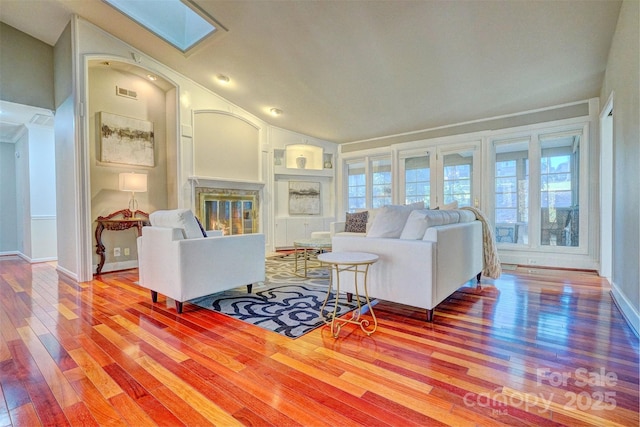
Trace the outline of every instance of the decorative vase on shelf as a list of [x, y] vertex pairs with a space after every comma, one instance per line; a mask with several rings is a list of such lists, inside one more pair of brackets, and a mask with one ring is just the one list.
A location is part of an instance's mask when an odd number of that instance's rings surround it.
[[300, 156], [296, 158], [296, 164], [299, 169], [305, 169], [307, 160], [305, 156], [301, 154]]

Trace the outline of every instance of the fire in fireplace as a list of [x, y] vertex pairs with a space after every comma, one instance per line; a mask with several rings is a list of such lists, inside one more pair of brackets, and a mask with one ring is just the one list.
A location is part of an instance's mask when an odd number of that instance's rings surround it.
[[258, 197], [257, 192], [249, 191], [220, 190], [219, 192], [210, 192], [212, 189], [207, 189], [198, 193], [199, 205], [199, 210], [198, 215], [206, 230], [222, 230], [224, 235], [231, 235], [255, 233], [258, 232]]

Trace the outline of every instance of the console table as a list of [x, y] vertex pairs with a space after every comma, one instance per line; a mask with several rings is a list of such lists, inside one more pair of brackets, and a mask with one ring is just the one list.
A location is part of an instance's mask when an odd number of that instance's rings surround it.
[[133, 212], [128, 209], [123, 209], [110, 214], [106, 216], [99, 216], [96, 221], [97, 223], [95, 234], [97, 245], [96, 253], [100, 256], [100, 261], [97, 267], [96, 274], [100, 274], [105, 262], [105, 247], [102, 242], [102, 231], [107, 230], [116, 231], [125, 230], [136, 227], [139, 237], [142, 233], [142, 227], [149, 224], [149, 214], [139, 210]]

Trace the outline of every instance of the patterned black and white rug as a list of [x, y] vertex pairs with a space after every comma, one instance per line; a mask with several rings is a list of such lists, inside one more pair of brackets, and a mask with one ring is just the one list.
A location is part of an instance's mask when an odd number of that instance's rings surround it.
[[[206, 309], [213, 310], [291, 338], [297, 338], [325, 324], [320, 312], [327, 293], [329, 282], [327, 268], [316, 268], [308, 270], [308, 279], [293, 274], [294, 264], [293, 254], [266, 260], [266, 280], [264, 286], [254, 286], [251, 294], [246, 293], [246, 286], [192, 300], [190, 302]], [[338, 316], [345, 314], [357, 307], [357, 301], [348, 302], [344, 294], [339, 297]], [[327, 306], [332, 310], [336, 295], [332, 292]]]

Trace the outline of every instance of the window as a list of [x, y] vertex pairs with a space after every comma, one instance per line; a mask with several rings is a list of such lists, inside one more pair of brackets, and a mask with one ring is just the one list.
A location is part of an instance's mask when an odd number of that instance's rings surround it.
[[391, 173], [391, 159], [378, 159], [371, 161], [372, 179], [372, 202], [371, 204], [372, 208], [378, 208], [383, 206], [392, 204]]
[[220, 29], [226, 30], [210, 16], [196, 5], [188, 0], [152, 0], [142, 1], [120, 0], [103, 0], [108, 4], [184, 53], [208, 36], [212, 35]]
[[528, 223], [529, 179], [528, 168], [529, 162], [528, 157], [529, 139], [499, 142], [495, 143], [496, 158], [495, 159], [495, 238], [498, 243], [528, 244]]
[[347, 164], [348, 186], [348, 212], [354, 212], [359, 209], [366, 209], [366, 183], [365, 164], [361, 162], [351, 163]]
[[404, 159], [405, 181], [405, 204], [409, 204], [423, 201], [426, 208], [430, 205], [430, 199], [431, 185], [429, 155]]
[[576, 135], [563, 135], [541, 139], [540, 205], [541, 209], [541, 245], [558, 246], [579, 246], [578, 219], [579, 214], [578, 201], [578, 184], [577, 173], [579, 162], [579, 147], [580, 137]]
[[472, 159], [472, 155], [467, 155], [463, 153], [455, 153], [444, 155], [444, 167], [443, 188], [444, 204], [448, 204], [457, 201], [459, 207], [466, 206], [471, 206]]

